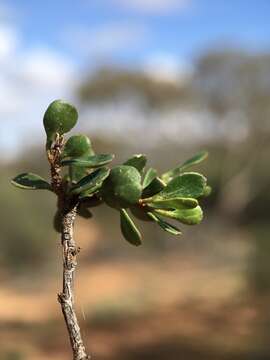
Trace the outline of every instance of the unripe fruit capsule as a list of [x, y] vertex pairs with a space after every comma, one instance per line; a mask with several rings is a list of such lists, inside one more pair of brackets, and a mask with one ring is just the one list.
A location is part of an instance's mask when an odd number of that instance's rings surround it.
[[78, 112], [74, 106], [62, 100], [56, 100], [50, 104], [46, 111], [44, 115], [43, 121], [45, 130], [47, 134], [48, 142], [53, 141], [56, 133], [58, 133], [61, 135], [68, 132], [74, 127], [77, 122], [78, 116]]
[[136, 204], [139, 200], [141, 196], [142, 191], [141, 180], [141, 176], [137, 169], [131, 166], [124, 165], [120, 165], [113, 168], [110, 173], [109, 177], [104, 181], [102, 188], [102, 195], [105, 202], [110, 206], [116, 208], [126, 208], [133, 204]]
[[89, 138], [85, 135], [74, 135], [68, 139], [65, 145], [63, 156], [66, 157], [80, 157], [89, 153], [89, 151], [91, 148], [91, 143]]

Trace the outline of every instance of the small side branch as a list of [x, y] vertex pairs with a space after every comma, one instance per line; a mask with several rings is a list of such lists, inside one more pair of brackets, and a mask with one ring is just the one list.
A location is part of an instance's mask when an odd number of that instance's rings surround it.
[[76, 207], [75, 207], [63, 215], [62, 243], [63, 255], [63, 291], [58, 296], [58, 300], [61, 306], [68, 332], [73, 353], [73, 360], [86, 360], [91, 358], [86, 352], [81, 335], [80, 329], [74, 307], [74, 297], [73, 293], [74, 283], [74, 275], [77, 263], [76, 262], [76, 256], [78, 252], [73, 236], [73, 226], [76, 215]]

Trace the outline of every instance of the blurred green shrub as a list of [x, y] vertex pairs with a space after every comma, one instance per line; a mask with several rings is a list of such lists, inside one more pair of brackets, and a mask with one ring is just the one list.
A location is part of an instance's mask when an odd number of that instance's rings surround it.
[[251, 290], [255, 295], [270, 296], [270, 264], [269, 257], [270, 251], [269, 230], [269, 226], [261, 224], [257, 224], [257, 226], [252, 225], [251, 230], [253, 235], [254, 249], [251, 253], [247, 266], [247, 275], [248, 284]]
[[1, 201], [4, 205], [0, 211], [1, 224], [0, 241], [0, 253], [1, 263], [5, 265], [5, 268], [13, 272], [30, 271], [34, 269], [41, 270], [45, 264], [49, 260], [54, 249], [53, 244], [53, 233], [51, 229], [51, 221], [50, 216], [48, 219], [48, 213], [51, 213], [51, 207], [54, 202], [53, 198], [47, 195], [45, 197], [42, 193], [38, 199], [30, 194], [26, 194], [22, 192], [14, 192], [8, 181], [11, 177], [11, 170], [7, 168], [1, 172], [0, 179], [0, 195]]
[[26, 359], [26, 358], [22, 352], [15, 350], [11, 350], [9, 351], [5, 351], [1, 354], [0, 352], [0, 356], [1, 360], [22, 360]]

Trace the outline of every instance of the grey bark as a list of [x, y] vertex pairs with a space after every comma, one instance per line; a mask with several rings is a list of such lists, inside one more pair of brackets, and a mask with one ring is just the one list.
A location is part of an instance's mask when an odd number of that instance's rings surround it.
[[74, 278], [76, 266], [77, 264], [76, 259], [79, 249], [76, 245], [73, 235], [73, 228], [77, 210], [77, 205], [70, 205], [70, 199], [66, 198], [61, 175], [61, 154], [64, 143], [64, 138], [58, 134], [56, 134], [55, 144], [47, 153], [48, 160], [51, 168], [51, 183], [54, 191], [58, 197], [58, 208], [62, 210], [62, 236], [63, 268], [63, 290], [58, 296], [58, 300], [61, 306], [69, 336], [73, 354], [73, 360], [86, 360], [91, 358], [86, 352], [76, 314], [74, 303]]
[[76, 256], [78, 254], [79, 250], [76, 245], [73, 235], [73, 227], [76, 215], [76, 207], [74, 207], [63, 214], [62, 229], [62, 239], [63, 261], [63, 290], [58, 296], [58, 300], [61, 306], [69, 336], [73, 354], [73, 360], [83, 360], [90, 359], [90, 357], [87, 353], [81, 336], [81, 333], [74, 307], [74, 278], [76, 266], [77, 265]]

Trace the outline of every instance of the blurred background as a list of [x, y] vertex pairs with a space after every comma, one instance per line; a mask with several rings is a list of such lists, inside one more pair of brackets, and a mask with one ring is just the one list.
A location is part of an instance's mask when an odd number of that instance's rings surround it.
[[149, 154], [149, 165], [162, 171], [180, 163], [203, 148], [209, 150], [210, 157], [197, 169], [208, 176], [214, 192], [204, 203], [205, 219], [198, 227], [182, 226], [182, 237], [168, 237], [153, 224], [137, 223], [144, 235], [144, 245], [135, 249], [123, 240], [120, 233], [118, 213], [106, 207], [97, 208], [91, 221], [78, 219], [74, 230], [81, 249], [76, 286], [77, 310], [84, 338], [95, 359], [104, 360], [179, 360], [270, 360], [270, 222], [269, 164], [270, 154], [270, 24], [269, 20], [270, 4], [268, 0], [247, 1], [181, 0], [85, 0], [69, 1], [0, 0], [0, 149], [1, 153], [0, 194], [0, 360], [25, 360], [66, 359], [70, 357], [68, 339], [56, 297], [61, 288], [61, 254], [59, 236], [51, 227], [56, 198], [50, 193], [20, 191], [10, 186], [10, 179], [19, 172], [30, 171], [49, 177], [44, 150], [45, 135], [42, 124], [43, 113], [52, 100], [62, 98], [77, 104], [81, 120], [73, 133], [86, 132], [90, 137], [97, 152], [116, 153], [115, 164], [123, 161], [136, 152]]

